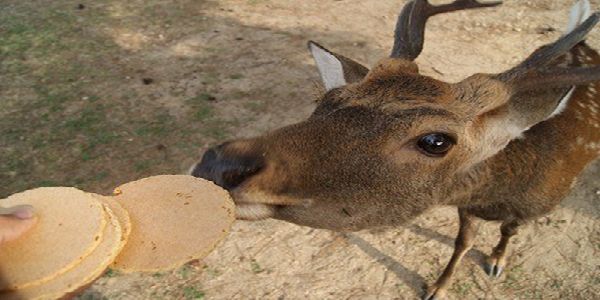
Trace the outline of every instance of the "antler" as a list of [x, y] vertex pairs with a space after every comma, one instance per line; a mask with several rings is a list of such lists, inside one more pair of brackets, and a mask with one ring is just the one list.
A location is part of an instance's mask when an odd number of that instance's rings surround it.
[[592, 81], [600, 80], [600, 69], [598, 66], [590, 67], [566, 68], [557, 67], [545, 68], [548, 63], [566, 53], [572, 48], [580, 42], [584, 40], [586, 36], [600, 20], [600, 13], [597, 12], [591, 15], [588, 19], [573, 30], [553, 43], [541, 47], [535, 51], [521, 63], [515, 67], [500, 74], [494, 76], [494, 78], [507, 83], [512, 86], [515, 91], [529, 90], [544, 87], [563, 87], [581, 84]]
[[442, 5], [435, 6], [428, 3], [427, 0], [412, 0], [405, 5], [398, 18], [395, 31], [395, 36], [394, 45], [390, 57], [395, 58], [401, 58], [411, 60], [416, 59], [423, 49], [425, 29], [425, 24], [428, 18], [437, 14], [461, 10], [490, 7], [496, 6], [502, 4], [502, 1], [497, 1], [486, 3], [481, 3], [475, 0], [457, 0], [451, 3]]

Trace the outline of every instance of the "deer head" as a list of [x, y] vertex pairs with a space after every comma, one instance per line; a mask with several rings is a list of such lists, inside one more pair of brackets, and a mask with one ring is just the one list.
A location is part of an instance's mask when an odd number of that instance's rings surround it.
[[459, 0], [449, 4], [434, 6], [423, 0], [413, 0], [406, 4], [398, 19], [393, 50], [389, 58], [382, 59], [370, 70], [354, 61], [330, 51], [313, 42], [309, 42], [309, 49], [314, 57], [326, 90], [313, 114], [305, 121], [276, 130], [263, 136], [231, 141], [208, 150], [192, 171], [192, 175], [212, 180], [230, 191], [238, 207], [238, 218], [257, 219], [272, 217], [308, 226], [344, 230], [353, 230], [376, 226], [401, 224], [436, 204], [451, 203], [477, 185], [477, 167], [502, 150], [512, 140], [520, 137], [528, 128], [557, 114], [567, 101], [571, 87], [600, 79], [600, 70], [596, 67], [566, 68], [556, 64], [557, 59], [582, 40], [599, 20], [599, 15], [595, 14], [555, 42], [540, 48], [518, 65], [500, 74], [476, 74], [456, 83], [447, 83], [420, 74], [414, 59], [422, 52], [426, 19], [436, 14], [464, 9], [497, 6], [500, 2], [480, 3], [474, 0]]

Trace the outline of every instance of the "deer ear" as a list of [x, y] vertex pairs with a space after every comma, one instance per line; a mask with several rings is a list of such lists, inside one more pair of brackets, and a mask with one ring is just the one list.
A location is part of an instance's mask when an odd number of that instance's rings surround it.
[[[473, 124], [470, 128], [470, 137], [477, 140], [477, 145], [482, 149], [476, 149], [470, 159], [474, 162], [479, 162], [499, 152], [512, 140], [519, 138], [530, 128], [561, 113], [574, 93], [575, 86], [585, 85], [600, 79], [600, 66], [580, 67], [574, 59], [588, 47], [580, 43], [587, 34], [600, 20], [600, 13], [591, 14], [588, 0], [582, 0], [575, 5], [571, 11], [567, 33], [555, 42], [539, 48], [519, 65], [505, 72], [495, 75], [476, 74], [459, 83], [456, 104], [469, 115], [473, 117]], [[600, 58], [594, 50], [585, 54], [595, 61]]]
[[309, 41], [308, 47], [315, 61], [325, 88], [328, 91], [334, 88], [340, 87], [350, 83], [356, 82], [362, 80], [368, 72], [368, 68], [348, 58], [330, 51], [313, 41]]

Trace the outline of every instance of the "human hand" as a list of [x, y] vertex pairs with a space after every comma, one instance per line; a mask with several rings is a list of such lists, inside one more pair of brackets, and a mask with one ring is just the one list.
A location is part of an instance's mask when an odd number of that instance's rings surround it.
[[5, 242], [16, 239], [27, 231], [36, 223], [37, 219], [34, 215], [32, 206], [28, 205], [20, 205], [6, 208], [0, 206], [0, 245]]

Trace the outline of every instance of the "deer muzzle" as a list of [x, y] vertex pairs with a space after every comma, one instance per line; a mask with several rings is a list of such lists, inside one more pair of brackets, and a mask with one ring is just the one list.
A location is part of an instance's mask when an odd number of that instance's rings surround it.
[[205, 152], [200, 162], [193, 167], [191, 173], [192, 176], [203, 178], [212, 181], [218, 185], [230, 191], [237, 187], [249, 178], [259, 172], [264, 167], [264, 160], [259, 155], [243, 154], [232, 154], [231, 151], [224, 151], [229, 143], [226, 143], [210, 149]]
[[247, 141], [233, 141], [208, 149], [204, 154], [200, 162], [192, 166], [190, 175], [209, 180], [229, 191], [236, 204], [236, 218], [246, 220], [258, 220], [273, 217], [277, 209], [283, 206], [301, 204], [306, 203], [270, 192], [266, 192], [258, 183], [272, 177], [272, 170], [265, 165], [265, 154], [257, 150], [255, 144]]

